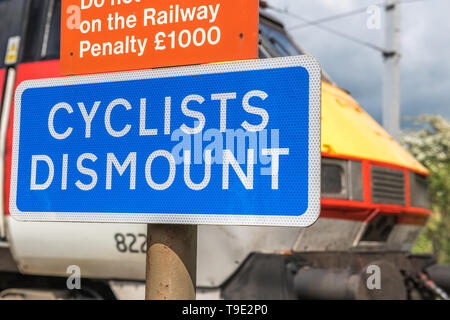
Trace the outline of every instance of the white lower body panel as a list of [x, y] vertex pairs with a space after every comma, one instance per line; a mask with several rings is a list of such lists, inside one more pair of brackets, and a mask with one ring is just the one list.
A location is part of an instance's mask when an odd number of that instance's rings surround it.
[[[137, 280], [145, 280], [146, 225], [136, 224], [101, 224], [79, 223], [19, 222], [8, 216], [7, 223], [12, 254], [21, 272], [25, 274], [61, 276], [68, 276], [67, 267], [74, 265], [79, 266], [82, 278]], [[389, 236], [388, 241], [368, 247], [358, 241], [365, 227], [363, 222], [351, 220], [320, 218], [314, 225], [308, 228], [221, 226], [200, 226], [198, 234], [197, 286], [207, 288], [217, 288], [232, 275], [250, 254], [254, 252], [273, 253], [325, 251], [346, 251], [354, 249], [362, 250], [366, 248], [372, 250], [409, 251], [421, 230], [422, 226], [404, 225], [396, 225]]]

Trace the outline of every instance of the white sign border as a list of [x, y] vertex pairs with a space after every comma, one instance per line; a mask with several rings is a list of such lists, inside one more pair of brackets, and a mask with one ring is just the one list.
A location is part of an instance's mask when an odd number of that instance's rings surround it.
[[[141, 223], [174, 224], [217, 225], [293, 226], [304, 227], [312, 225], [319, 218], [321, 189], [320, 183], [321, 161], [321, 68], [317, 61], [309, 55], [264, 59], [183, 67], [143, 70], [127, 72], [56, 78], [24, 81], [18, 87], [15, 94], [13, 142], [9, 207], [12, 217], [20, 221], [90, 222], [115, 223]], [[165, 78], [192, 75], [210, 74], [281, 68], [285, 67], [303, 67], [309, 72], [309, 148], [308, 193], [308, 208], [301, 216], [285, 215], [226, 215], [204, 214], [168, 214], [146, 213], [109, 213], [65, 212], [61, 213], [53, 212], [21, 212], [16, 205], [18, 165], [18, 157], [20, 129], [21, 97], [25, 89], [59, 86], [158, 78]]]

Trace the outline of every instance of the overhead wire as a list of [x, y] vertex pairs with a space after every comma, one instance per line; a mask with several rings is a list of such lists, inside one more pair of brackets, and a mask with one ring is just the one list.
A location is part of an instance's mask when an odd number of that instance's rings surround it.
[[[272, 6], [265, 1], [263, 1], [263, 7], [270, 9], [281, 14], [287, 15], [292, 17], [303, 22], [304, 23], [285, 28], [288, 30], [292, 30], [312, 26], [316, 27], [340, 37], [344, 38], [348, 40], [370, 48], [383, 53], [384, 54], [391, 54], [391, 52], [383, 48], [372, 43], [336, 30], [330, 27], [324, 26], [321, 24], [328, 22], [340, 19], [365, 12], [367, 12], [368, 7], [360, 8], [346, 12], [322, 18], [315, 20], [311, 20], [297, 14], [290, 12], [287, 10]], [[432, 0], [403, 0], [398, 2], [398, 4], [404, 4], [416, 2], [428, 2]], [[385, 7], [391, 4], [387, 1], [380, 3], [374, 5], [381, 6]]]
[[[373, 49], [383, 53], [385, 53], [385, 49], [374, 44], [349, 35], [345, 33], [341, 32], [329, 27], [318, 24], [315, 24], [314, 26], [328, 32], [347, 39], [348, 40], [352, 41]], [[291, 12], [268, 5], [267, 9], [268, 8], [272, 10], [292, 17], [302, 21], [307, 24], [313, 23], [312, 22], [312, 20], [307, 19], [297, 14], [291, 13]]]
[[[359, 14], [367, 12], [368, 6], [364, 6], [366, 7], [361, 7], [357, 9], [333, 15], [315, 20], [310, 21], [309, 23], [304, 23], [295, 25], [287, 28], [289, 30], [300, 29], [306, 27], [313, 26], [340, 19]], [[402, 0], [397, 4], [406, 4], [416, 2], [420, 2], [429, 1], [431, 0]], [[377, 4], [373, 4], [371, 5], [382, 7], [386, 7], [390, 3], [382, 2]]]

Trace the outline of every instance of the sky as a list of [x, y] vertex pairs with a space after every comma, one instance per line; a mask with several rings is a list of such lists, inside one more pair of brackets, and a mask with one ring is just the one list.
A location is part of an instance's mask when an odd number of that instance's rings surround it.
[[[406, 119], [423, 114], [439, 114], [450, 120], [450, 0], [399, 0], [412, 2], [400, 5], [401, 33], [401, 59], [400, 66], [401, 110], [402, 128], [410, 126], [411, 122]], [[316, 58], [324, 69], [339, 86], [349, 91], [365, 110], [381, 123], [382, 113], [382, 90], [383, 60], [380, 52], [337, 36], [314, 26], [308, 26], [288, 31], [305, 51]], [[270, 5], [312, 21], [326, 17], [376, 5], [385, 2], [382, 0], [268, 0]], [[384, 12], [381, 6], [381, 29], [368, 29], [367, 21], [370, 17], [370, 13], [364, 12], [333, 21], [327, 22], [322, 25], [384, 48]], [[304, 23], [302, 21], [285, 14], [269, 11], [282, 21], [287, 28]]]

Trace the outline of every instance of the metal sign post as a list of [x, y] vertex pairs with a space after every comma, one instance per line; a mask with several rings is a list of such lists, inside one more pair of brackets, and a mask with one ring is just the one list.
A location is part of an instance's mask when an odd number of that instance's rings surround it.
[[197, 240], [197, 225], [191, 225], [149, 224], [147, 230], [147, 243], [148, 245], [146, 263], [146, 299], [151, 300], [195, 300], [196, 276]]

